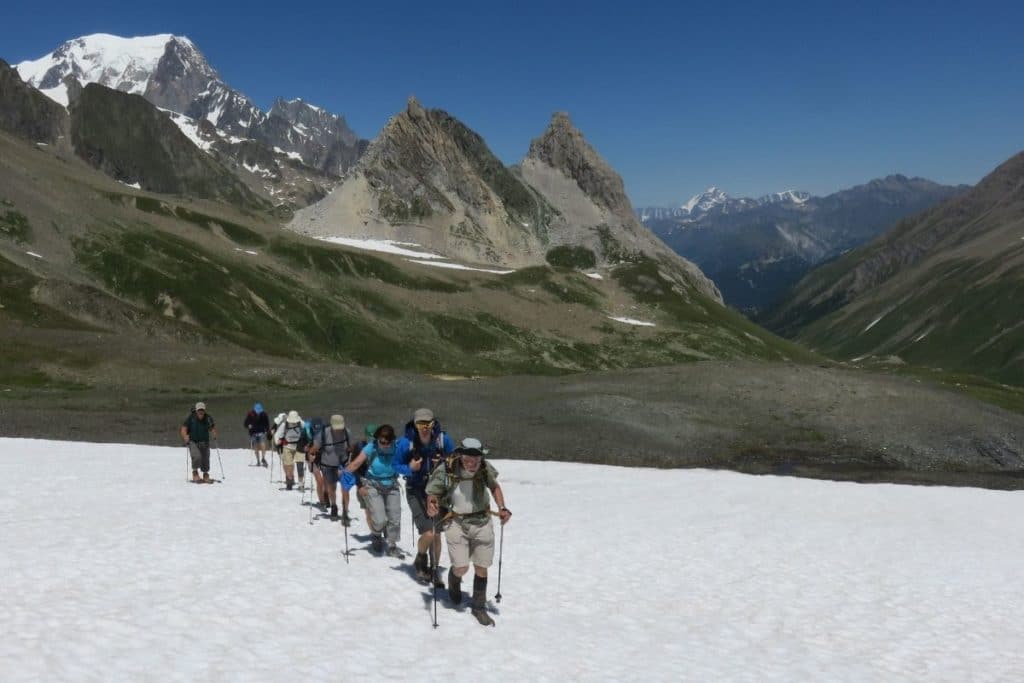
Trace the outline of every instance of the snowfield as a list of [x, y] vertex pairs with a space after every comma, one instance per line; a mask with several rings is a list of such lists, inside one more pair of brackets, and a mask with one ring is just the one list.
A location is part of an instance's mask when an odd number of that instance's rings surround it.
[[[3, 681], [273, 681], [293, 680], [616, 681], [1013, 681], [1024, 672], [1022, 563], [1024, 559], [1024, 498], [1020, 492], [839, 483], [695, 470], [660, 470], [494, 459], [513, 517], [505, 531], [500, 604], [495, 602], [497, 563], [488, 590], [495, 628], [480, 627], [467, 611], [439, 601], [437, 630], [432, 627], [431, 591], [413, 581], [410, 562], [369, 555], [365, 522], [354, 501], [350, 564], [345, 563], [343, 526], [323, 519], [310, 524], [300, 491], [286, 492], [245, 451], [221, 450], [226, 480], [213, 486], [186, 483], [185, 448], [1, 439], [0, 473], [8, 484], [0, 497], [0, 577], [0, 658]], [[409, 516], [403, 502], [402, 548], [410, 548]], [[215, 451], [212, 473], [220, 477]]]

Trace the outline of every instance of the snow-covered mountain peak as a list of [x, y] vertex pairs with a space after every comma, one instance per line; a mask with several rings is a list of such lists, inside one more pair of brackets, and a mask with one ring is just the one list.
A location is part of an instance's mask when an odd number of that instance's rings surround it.
[[806, 192], [791, 190], [773, 193], [764, 195], [757, 200], [757, 204], [768, 204], [786, 202], [797, 204], [802, 204], [810, 199], [810, 194]]
[[341, 175], [359, 157], [361, 141], [341, 117], [298, 99], [288, 102], [278, 100], [269, 114], [263, 111], [245, 95], [226, 84], [193, 42], [186, 37], [167, 34], [128, 38], [105, 34], [95, 34], [67, 40], [51, 53], [39, 59], [22, 62], [15, 67], [23, 80], [60, 104], [67, 106], [69, 78], [81, 85], [95, 83], [120, 91], [140, 95], [157, 107], [183, 115], [171, 118], [190, 134], [186, 121], [208, 121], [229, 139], [249, 139], [302, 160], [305, 164], [334, 175]]
[[715, 206], [725, 204], [729, 199], [729, 195], [715, 186], [711, 186], [701, 193], [693, 197], [681, 207], [687, 214], [701, 213], [706, 212]]
[[178, 41], [186, 50], [195, 51], [193, 43], [187, 38], [166, 34], [127, 38], [101, 33], [71, 39], [40, 59], [23, 61], [15, 66], [22, 79], [51, 98], [66, 106], [68, 102], [64, 79], [70, 75], [82, 84], [95, 83], [126, 92], [142, 95], [171, 41]]

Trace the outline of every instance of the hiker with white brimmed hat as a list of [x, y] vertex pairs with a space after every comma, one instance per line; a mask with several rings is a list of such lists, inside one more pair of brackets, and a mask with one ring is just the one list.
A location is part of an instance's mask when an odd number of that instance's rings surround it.
[[303, 481], [303, 458], [302, 449], [305, 445], [304, 441], [306, 432], [302, 418], [297, 411], [291, 410], [277, 428], [275, 435], [275, 443], [281, 446], [281, 461], [285, 478], [286, 490], [292, 490], [295, 482], [294, 475], [294, 468], [297, 462], [299, 466], [300, 487]]
[[[491, 515], [499, 516], [502, 526], [510, 520], [511, 513], [505, 505], [503, 491], [497, 481], [498, 473], [484, 458], [486, 451], [478, 438], [464, 438], [452, 456], [433, 472], [427, 484], [427, 514], [436, 519], [439, 514], [444, 514], [439, 524], [444, 531], [451, 565], [448, 575], [449, 596], [457, 607], [462, 601], [461, 581], [472, 563], [474, 567], [471, 612], [481, 625], [493, 625], [494, 621], [486, 611], [486, 597], [488, 569], [493, 563], [495, 539]], [[499, 508], [496, 514], [490, 508], [491, 496]]]

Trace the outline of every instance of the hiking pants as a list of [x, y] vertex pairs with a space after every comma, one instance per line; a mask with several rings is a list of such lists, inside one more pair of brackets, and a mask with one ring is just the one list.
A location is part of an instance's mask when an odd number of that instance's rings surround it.
[[323, 476], [325, 485], [330, 490], [335, 490], [339, 480], [339, 467], [335, 466], [330, 466], [321, 464], [319, 468]]
[[190, 442], [190, 451], [193, 470], [201, 470], [204, 474], [209, 472], [210, 466], [210, 448], [208, 442]]
[[373, 532], [379, 533], [387, 527], [387, 536], [389, 545], [398, 543], [400, 539], [401, 494], [397, 484], [390, 487], [384, 487], [369, 481], [367, 498], [367, 502], [370, 512]]
[[495, 541], [493, 525], [488, 515], [481, 520], [475, 519], [451, 519], [446, 523], [444, 528], [450, 561], [453, 567], [466, 567], [471, 563], [477, 567], [486, 568], [491, 566], [493, 561]]
[[418, 533], [422, 534], [433, 529], [433, 519], [427, 516], [426, 511], [426, 494], [425, 489], [406, 489], [407, 503], [412, 514], [414, 524]]

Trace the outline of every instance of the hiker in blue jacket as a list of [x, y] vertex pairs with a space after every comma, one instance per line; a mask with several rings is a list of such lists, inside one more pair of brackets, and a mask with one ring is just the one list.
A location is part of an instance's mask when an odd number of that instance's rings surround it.
[[256, 457], [256, 466], [268, 467], [265, 457], [270, 436], [270, 420], [261, 403], [256, 402], [252, 410], [248, 412], [244, 421], [244, 426], [248, 431], [251, 447]]
[[454, 443], [429, 408], [420, 408], [414, 412], [413, 418], [405, 425], [405, 436], [397, 442], [396, 449], [398, 457], [403, 464], [409, 466], [411, 474], [406, 480], [406, 497], [416, 529], [420, 535], [417, 544], [417, 552], [414, 563], [417, 578], [423, 583], [433, 581], [443, 587], [443, 578], [439, 576], [438, 566], [441, 550], [440, 534], [434, 535], [433, 521], [426, 513], [426, 484], [433, 470], [443, 462], [446, 456], [455, 450]]
[[373, 536], [371, 550], [378, 555], [384, 551], [383, 531], [387, 531], [387, 554], [393, 557], [402, 557], [397, 545], [400, 539], [401, 498], [397, 476], [409, 476], [411, 472], [408, 466], [401, 463], [396, 456], [395, 431], [391, 425], [385, 424], [377, 428], [373, 435], [373, 440], [368, 443], [359, 455], [348, 464], [345, 470], [354, 475], [364, 463], [369, 463], [361, 483], [368, 488], [366, 497], [371, 519], [371, 532]]

